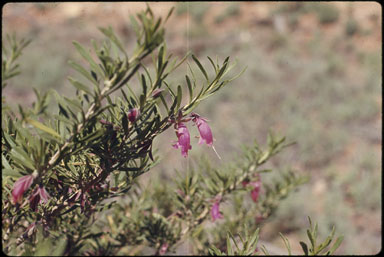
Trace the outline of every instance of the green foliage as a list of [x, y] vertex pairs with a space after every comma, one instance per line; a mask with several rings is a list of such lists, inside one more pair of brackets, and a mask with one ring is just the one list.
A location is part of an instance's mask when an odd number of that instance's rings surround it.
[[[257, 228], [250, 236], [247, 228], [244, 228], [245, 234], [243, 238], [240, 234], [238, 236], [241, 242], [237, 243], [238, 240], [233, 236], [231, 232], [227, 232], [226, 249], [225, 253], [214, 246], [211, 246], [209, 250], [210, 255], [215, 256], [231, 256], [235, 255], [244, 256], [252, 256], [259, 252], [259, 249], [257, 245], [259, 238], [259, 228]], [[332, 255], [338, 247], [339, 247], [343, 240], [343, 236], [338, 237], [335, 241], [331, 247], [331, 244], [334, 239], [335, 231], [334, 226], [331, 233], [322, 243], [318, 244], [316, 243], [318, 235], [318, 226], [317, 222], [313, 228], [311, 218], [308, 217], [310, 225], [310, 229], [307, 230], [307, 235], [310, 242], [310, 246], [303, 242], [300, 242], [304, 255]], [[283, 234], [279, 233], [280, 237], [281, 237], [288, 252], [288, 255], [291, 256], [292, 254], [291, 246], [287, 238]], [[268, 251], [264, 245], [261, 245], [260, 248], [262, 252], [266, 255], [270, 255]], [[235, 250], [232, 245], [235, 245]], [[238, 246], [240, 243], [240, 247]]]
[[[311, 228], [307, 230], [307, 235], [310, 242], [310, 246], [308, 247], [306, 243], [302, 242], [300, 242], [300, 244], [305, 255], [332, 255], [334, 252], [340, 245], [343, 239], [343, 236], [338, 237], [332, 246], [328, 249], [327, 247], [330, 246], [330, 245], [334, 238], [335, 232], [335, 227], [332, 228], [332, 231], [330, 235], [323, 242], [319, 244], [316, 242], [318, 234], [318, 226], [317, 222], [313, 227], [311, 219], [309, 218], [310, 227]], [[282, 236], [285, 242], [288, 242], [287, 239]]]
[[24, 39], [18, 41], [15, 34], [6, 36], [7, 44], [3, 44], [2, 49], [3, 56], [2, 65], [2, 89], [4, 89], [7, 85], [6, 81], [20, 73], [20, 66], [15, 62], [20, 56], [24, 48], [28, 46], [31, 41]]
[[[209, 250], [210, 255], [213, 256], [234, 256], [232, 255], [241, 256], [251, 256], [255, 254], [258, 250], [257, 249], [257, 245], [259, 237], [259, 229], [255, 230], [252, 235], [248, 235], [248, 231], [246, 227], [244, 227], [245, 234], [243, 238], [240, 234], [238, 236], [240, 240], [241, 245], [241, 249], [239, 246], [235, 237], [229, 232], [228, 231], [226, 243], [227, 245], [227, 253], [222, 252], [214, 246], [212, 246]], [[232, 247], [232, 243], [234, 244], [236, 248], [235, 249]]]

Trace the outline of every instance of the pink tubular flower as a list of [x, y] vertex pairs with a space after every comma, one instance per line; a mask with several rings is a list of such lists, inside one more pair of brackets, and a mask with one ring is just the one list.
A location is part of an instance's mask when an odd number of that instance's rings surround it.
[[251, 192], [251, 196], [253, 201], [256, 202], [257, 202], [259, 195], [261, 186], [261, 182], [260, 181], [257, 181], [249, 183], [254, 187], [252, 191]]
[[12, 194], [14, 204], [19, 203], [21, 200], [25, 191], [32, 185], [34, 178], [34, 176], [32, 175], [27, 175], [18, 179], [15, 183], [13, 187]]
[[189, 132], [187, 128], [184, 124], [180, 122], [175, 125], [176, 130], [176, 134], [178, 138], [178, 141], [172, 146], [177, 149], [180, 148], [181, 148], [181, 152], [182, 156], [187, 157], [188, 155], [188, 150], [192, 149], [192, 147], [190, 144], [190, 136]]
[[37, 205], [40, 203], [46, 203], [50, 197], [48, 193], [47, 192], [44, 187], [41, 187], [39, 186], [32, 195], [29, 200], [31, 209], [32, 209], [35, 211], [37, 209]]
[[211, 212], [211, 216], [213, 221], [217, 220], [215, 219], [219, 219], [223, 218], [223, 217], [219, 210], [220, 198], [219, 198], [215, 200], [215, 202], [212, 207]]
[[135, 122], [140, 114], [140, 112], [138, 108], [132, 108], [134, 109], [130, 109], [128, 113], [128, 120], [133, 123]]
[[192, 113], [191, 115], [193, 118], [192, 120], [196, 125], [199, 131], [200, 136], [199, 143], [200, 144], [201, 144], [205, 141], [206, 144], [210, 146], [214, 145], [213, 144], [213, 139], [212, 132], [206, 121], [208, 121], [206, 119], [201, 117], [197, 114], [196, 113]]

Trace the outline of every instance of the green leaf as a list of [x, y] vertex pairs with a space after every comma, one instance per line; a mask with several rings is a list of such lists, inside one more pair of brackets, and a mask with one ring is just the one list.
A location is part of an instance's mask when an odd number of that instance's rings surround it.
[[336, 241], [329, 251], [328, 250], [327, 255], [332, 255], [337, 249], [341, 244], [344, 238], [345, 237], [341, 236], [337, 238]]
[[122, 124], [125, 136], [126, 135], [128, 135], [129, 131], [128, 125], [128, 121], [127, 114], [125, 112], [121, 115], [123, 115], [122, 120]]
[[177, 105], [176, 109], [178, 110], [180, 106], [182, 98], [182, 89], [180, 85], [177, 87]]
[[305, 231], [307, 232], [307, 235], [311, 243], [312, 248], [314, 251], [315, 247], [315, 240], [310, 230]]
[[286, 248], [287, 248], [288, 252], [288, 255], [292, 255], [291, 250], [290, 244], [288, 240], [283, 234], [279, 232], [280, 237], [282, 238]]
[[168, 89], [171, 95], [175, 98], [176, 98], [176, 94], [174, 92], [168, 84], [168, 82], [167, 84], [164, 80], [164, 84]]
[[100, 26], [99, 30], [106, 36], [119, 48], [121, 52], [123, 52], [126, 57], [127, 57], [127, 55], [124, 49], [123, 45], [116, 36], [113, 31], [111, 27], [110, 26], [107, 28], [101, 28]]
[[[11, 177], [18, 178], [22, 176], [22, 175], [18, 170], [10, 168], [3, 168], [1, 171], [3, 180], [6, 177]], [[5, 189], [4, 187], [3, 189]]]
[[25, 153], [21, 147], [16, 147], [11, 150], [10, 154], [12, 158], [13, 159], [18, 162], [19, 165], [22, 165], [29, 168], [29, 169], [34, 170], [35, 168], [33, 162], [30, 158], [27, 153]]
[[300, 244], [302, 248], [305, 255], [308, 255], [308, 248], [306, 244], [304, 242], [300, 241]]
[[133, 28], [138, 39], [138, 41], [141, 37], [140, 38], [141, 31], [140, 27], [136, 19], [136, 18], [132, 15], [129, 16], [131, 23], [131, 24]]
[[97, 81], [95, 77], [95, 75], [90, 74], [85, 68], [75, 62], [70, 60], [69, 62], [68, 62], [70, 66], [81, 74], [86, 78], [96, 85], [97, 85]]
[[205, 70], [197, 58], [193, 55], [192, 56], [192, 57], [195, 62], [203, 74], [207, 81], [209, 81], [208, 75], [207, 74]]
[[16, 145], [13, 139], [9, 134], [5, 133], [3, 133], [3, 135], [5, 139], [5, 140], [12, 148], [16, 146]]
[[93, 71], [98, 71], [100, 75], [103, 75], [104, 73], [102, 69], [96, 63], [92, 58], [90, 55], [78, 42], [74, 41], [73, 43], [75, 47], [82, 56], [90, 65]]
[[4, 155], [2, 153], [2, 166], [7, 169], [12, 169]]
[[189, 75], [186, 75], [186, 79], [189, 92], [190, 98], [190, 102], [192, 101], [193, 95], [193, 91], [191, 82], [188, 76]]
[[87, 86], [83, 84], [71, 77], [68, 77], [68, 79], [74, 87], [78, 88], [77, 89], [85, 92], [93, 97], [94, 97], [92, 93]]
[[212, 59], [208, 56], [207, 57], [212, 65], [216, 74], [217, 74], [217, 68]]
[[233, 251], [232, 246], [230, 240], [229, 234], [227, 234], [226, 245], [227, 243], [227, 251], [228, 255], [233, 255]]
[[165, 19], [164, 23], [166, 23], [169, 18], [172, 14], [175, 8], [174, 5], [169, 11]]
[[142, 94], [143, 95], [140, 95], [139, 103], [140, 107], [140, 110], [143, 110], [146, 99], [146, 96]]
[[260, 248], [264, 254], [264, 255], [269, 256], [270, 255], [268, 251], [265, 246], [266, 245], [261, 245]]
[[163, 66], [164, 52], [164, 45], [162, 45], [159, 50], [158, 57], [158, 63], [157, 67], [158, 65], [157, 70], [159, 71], [163, 69], [162, 66]]
[[[318, 246], [315, 252], [316, 253], [314, 254], [319, 253], [324, 249], [329, 246], [331, 242], [333, 239], [335, 232], [335, 227], [333, 226], [331, 233], [325, 240], [325, 241]], [[315, 231], [317, 230], [316, 227], [317, 227], [317, 223], [315, 226]]]
[[28, 118], [26, 118], [26, 122], [27, 122], [37, 128], [49, 134], [50, 134], [55, 137], [60, 138], [61, 138], [59, 134], [54, 130], [35, 120]]
[[142, 74], [141, 77], [141, 82], [143, 90], [143, 95], [147, 95], [147, 85], [146, 80], [144, 74]]

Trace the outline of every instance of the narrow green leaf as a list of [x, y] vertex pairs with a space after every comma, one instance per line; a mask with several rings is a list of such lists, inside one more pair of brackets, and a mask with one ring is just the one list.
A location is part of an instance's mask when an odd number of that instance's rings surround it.
[[81, 74], [86, 78], [96, 85], [97, 85], [97, 82], [94, 71], [93, 74], [95, 75], [90, 74], [84, 67], [80, 65], [75, 62], [70, 60], [69, 62], [68, 62], [70, 66]]
[[135, 32], [137, 37], [140, 38], [140, 34], [141, 32], [140, 27], [136, 19], [133, 15], [132, 15], [129, 16], [131, 23], [131, 24]]
[[128, 121], [127, 114], [125, 112], [121, 115], [123, 115], [122, 120], [122, 124], [125, 136], [126, 135], [128, 135], [129, 131], [128, 125]]
[[288, 240], [283, 234], [279, 232], [280, 237], [282, 238], [286, 248], [287, 248], [288, 252], [288, 255], [292, 255], [291, 250], [290, 244]]
[[73, 86], [79, 90], [81, 90], [85, 92], [93, 97], [94, 97], [92, 93], [87, 86], [83, 84], [71, 77], [68, 77], [68, 79]]
[[177, 97], [173, 90], [172, 91], [171, 87], [168, 85], [169, 84], [164, 81], [165, 86], [167, 87], [170, 93], [173, 97], [174, 98], [176, 98]]
[[217, 68], [212, 59], [208, 56], [207, 57], [212, 65], [214, 69], [215, 73], [216, 75], [217, 73]]
[[74, 41], [73, 43], [75, 47], [85, 60], [88, 61], [88, 62], [93, 70], [97, 71], [101, 76], [104, 73], [102, 69], [96, 63], [92, 58], [90, 55], [78, 42]]
[[166, 23], [169, 18], [172, 14], [175, 8], [174, 5], [169, 11], [165, 19], [164, 23]]
[[7, 133], [3, 133], [3, 135], [5, 139], [5, 140], [12, 148], [15, 147], [16, 147], [16, 145], [12, 137]]
[[310, 230], [307, 230], [307, 235], [311, 243], [312, 249], [315, 250], [315, 240]]
[[260, 248], [264, 254], [265, 255], [269, 256], [270, 255], [268, 251], [265, 246], [266, 245], [261, 245]]
[[230, 240], [229, 234], [227, 234], [226, 245], [227, 243], [227, 251], [228, 255], [233, 255], [233, 251], [232, 246]]
[[160, 94], [159, 96], [167, 112], [168, 113], [169, 113], [169, 109], [167, 104], [164, 98], [163, 94]]
[[227, 57], [224, 62], [222, 67], [219, 71], [219, 72], [216, 77], [217, 78], [221, 78], [224, 74], [226, 70], [228, 63], [229, 57]]
[[146, 99], [146, 96], [142, 94], [141, 96], [140, 94], [140, 103], [139, 101], [140, 106], [140, 110], [143, 110]]
[[188, 76], [189, 75], [186, 75], [186, 79], [189, 92], [190, 98], [190, 102], [192, 101], [193, 95], [193, 91], [191, 82]]
[[198, 59], [193, 55], [192, 56], [192, 57], [195, 62], [205, 77], [208, 82], [209, 80], [208, 76], [205, 70]]
[[305, 255], [308, 256], [308, 248], [306, 244], [304, 242], [300, 241], [300, 244], [302, 248]]
[[345, 237], [341, 236], [337, 238], [336, 241], [328, 252], [329, 254], [327, 255], [332, 255], [337, 249], [341, 244], [344, 238]]
[[50, 134], [55, 137], [60, 138], [61, 138], [59, 134], [54, 130], [53, 129], [48, 127], [37, 121], [29, 118], [26, 118], [26, 122], [27, 122], [37, 128], [45, 132]]
[[164, 53], [163, 55], [164, 51], [164, 46], [162, 45], [159, 50], [158, 57], [158, 65], [157, 70], [162, 70], [163, 61]]
[[[18, 178], [22, 176], [22, 175], [18, 170], [10, 168], [3, 168], [1, 171], [2, 176], [3, 180], [7, 177], [9, 177]], [[4, 188], [3, 186], [3, 190], [6, 190], [5, 186]]]
[[[19, 147], [16, 147], [12, 149], [10, 153], [11, 158], [18, 162], [17, 164], [21, 167], [25, 166], [32, 170], [36, 169], [35, 168], [34, 165], [32, 161], [26, 153]], [[22, 166], [19, 165], [24, 165]]]
[[153, 28], [152, 33], [155, 33], [158, 29], [160, 27], [161, 21], [161, 16], [157, 21], [154, 27]]
[[[316, 253], [319, 253], [324, 249], [329, 246], [329, 245], [333, 239], [335, 232], [335, 227], [333, 226], [331, 234], [326, 238], [324, 242], [319, 245], [316, 250]], [[316, 230], [317, 224], [317, 222], [315, 226], [315, 232], [317, 229]]]
[[177, 87], [177, 105], [176, 109], [178, 110], [180, 106], [182, 98], [182, 89], [180, 85]]
[[127, 57], [127, 55], [124, 48], [122, 43], [120, 41], [116, 36], [113, 31], [113, 30], [110, 26], [107, 28], [103, 28], [99, 27], [99, 30], [113, 42], [126, 57]]
[[237, 249], [238, 252], [240, 249], [232, 233], [230, 231], [228, 232], [230, 236], [231, 237], [233, 242], [234, 242], [235, 246]]
[[141, 82], [143, 90], [143, 94], [146, 95], [147, 95], [147, 85], [146, 80], [144, 74], [141, 74]]
[[12, 169], [4, 155], [2, 153], [2, 164], [4, 167], [4, 168], [8, 169]]

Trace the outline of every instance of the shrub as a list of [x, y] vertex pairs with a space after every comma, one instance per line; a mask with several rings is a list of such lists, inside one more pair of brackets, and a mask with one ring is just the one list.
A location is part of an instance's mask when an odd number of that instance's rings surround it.
[[[155, 138], [171, 127], [175, 129], [176, 135], [173, 147], [180, 150], [182, 157], [187, 158], [192, 145], [188, 128], [193, 123], [200, 134], [199, 144], [208, 144], [214, 150], [213, 135], [206, 119], [193, 111], [199, 103], [217, 92], [237, 77], [227, 77], [230, 70], [229, 56], [221, 63], [208, 58], [213, 68], [213, 75], [206, 70], [195, 56], [191, 57], [197, 69], [203, 76], [203, 82], [198, 81], [191, 68], [191, 75], [185, 75], [185, 86], [173, 87], [168, 81], [169, 75], [181, 65], [188, 56], [179, 61], [168, 55], [164, 37], [164, 24], [172, 13], [172, 8], [165, 19], [155, 17], [150, 7], [131, 20], [137, 36], [137, 47], [129, 56], [123, 45], [110, 27], [100, 29], [107, 39], [102, 46], [93, 41], [93, 47], [97, 60], [80, 44], [74, 41], [74, 46], [87, 63], [87, 68], [71, 60], [70, 65], [89, 82], [84, 83], [70, 76], [69, 81], [76, 90], [76, 96], [72, 98], [60, 95], [54, 90], [42, 93], [35, 90], [36, 98], [32, 109], [26, 109], [19, 105], [18, 111], [12, 110], [3, 96], [2, 121], [2, 141], [3, 215], [2, 225], [4, 253], [11, 255], [98, 255], [164, 254], [176, 250], [177, 246], [189, 239], [195, 243], [192, 251], [196, 254], [253, 254], [257, 249], [259, 228], [275, 211], [281, 200], [308, 179], [291, 171], [283, 173], [280, 179], [270, 183], [264, 183], [262, 177], [272, 171], [261, 166], [288, 145], [285, 138], [269, 134], [266, 147], [261, 147], [255, 142], [252, 147], [246, 147], [236, 162], [215, 168], [207, 161], [202, 160], [166, 184], [154, 183], [144, 189], [137, 178], [149, 171], [160, 161], [151, 146]], [[15, 37], [8, 37], [8, 45], [3, 49], [4, 53], [2, 64], [2, 88], [6, 87], [9, 80], [20, 72], [19, 67], [15, 62], [30, 41], [17, 41]], [[334, 236], [334, 232], [320, 245], [316, 244], [317, 226], [307, 231], [310, 241], [309, 246], [301, 242], [304, 254], [331, 254], [340, 245], [342, 238], [338, 238], [333, 246], [327, 250]], [[47, 109], [51, 96], [56, 99], [57, 111]], [[147, 67], [143, 61], [150, 54], [153, 60], [152, 67]], [[245, 232], [239, 247], [233, 234], [240, 234]], [[212, 229], [204, 229], [209, 219], [216, 224]], [[136, 75], [138, 79], [139, 88], [134, 88], [132, 79]], [[288, 240], [282, 236], [289, 254], [291, 251]], [[222, 235], [221, 230], [228, 230], [228, 236]], [[121, 96], [111, 96], [115, 92], [120, 92]], [[233, 251], [231, 240], [237, 246]], [[245, 224], [249, 229], [240, 230]], [[264, 246], [261, 251], [267, 252]]]

